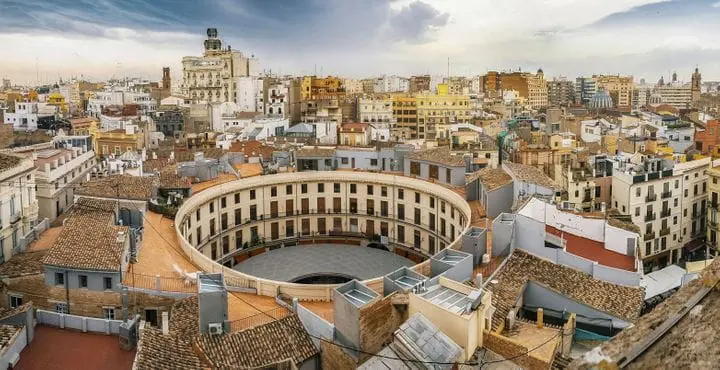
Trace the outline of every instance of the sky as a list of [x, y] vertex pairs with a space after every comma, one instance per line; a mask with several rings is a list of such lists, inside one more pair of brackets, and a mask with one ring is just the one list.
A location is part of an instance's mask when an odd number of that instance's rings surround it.
[[281, 74], [301, 74], [336, 75], [359, 78], [382, 75], [447, 74], [449, 68], [452, 75], [478, 75], [490, 70], [513, 70], [534, 71], [542, 67], [547, 77], [621, 73], [654, 82], [676, 70], [681, 80], [689, 80], [692, 70], [698, 65], [705, 81], [720, 79], [720, 0], [302, 0], [0, 0], [0, 74], [20, 84], [55, 81], [81, 75], [88, 79], [137, 76], [159, 81], [163, 66], [169, 66], [176, 81], [181, 74], [181, 57], [202, 54], [206, 27], [216, 27], [224, 45], [258, 57], [264, 69]]

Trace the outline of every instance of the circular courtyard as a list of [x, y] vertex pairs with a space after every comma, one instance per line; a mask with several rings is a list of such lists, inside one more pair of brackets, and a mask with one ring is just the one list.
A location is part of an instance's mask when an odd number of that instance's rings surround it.
[[359, 246], [351, 246], [339, 244], [322, 244], [318, 245], [304, 245], [275, 249], [253, 257], [236, 265], [234, 269], [246, 274], [270, 280], [289, 282], [308, 283], [339, 283], [352, 279], [365, 280], [384, 275], [404, 266], [412, 266], [416, 263], [411, 260], [385, 250]]

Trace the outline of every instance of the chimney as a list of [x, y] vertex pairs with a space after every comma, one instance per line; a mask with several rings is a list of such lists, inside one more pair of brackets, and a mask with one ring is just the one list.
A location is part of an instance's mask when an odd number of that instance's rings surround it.
[[482, 273], [478, 273], [476, 276], [475, 283], [476, 287], [481, 288], [482, 288], [483, 284], [483, 277]]
[[538, 308], [537, 311], [537, 328], [542, 328], [544, 327], [543, 316], [543, 310], [542, 308]]
[[168, 313], [169, 312], [165, 311], [163, 312], [162, 313], [162, 331], [163, 335], [168, 335], [169, 333], [169, 320]]

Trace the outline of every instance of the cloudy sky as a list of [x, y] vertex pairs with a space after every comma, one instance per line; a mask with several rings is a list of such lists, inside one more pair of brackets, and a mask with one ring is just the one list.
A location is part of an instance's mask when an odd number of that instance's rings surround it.
[[0, 57], [0, 77], [8, 77], [19, 83], [35, 82], [38, 73], [42, 82], [82, 74], [89, 78], [103, 79], [113, 76], [139, 76], [160, 80], [162, 66], [170, 66], [174, 76], [179, 76], [181, 56], [201, 54], [206, 27], [216, 27], [225, 45], [259, 57], [264, 67], [278, 73], [307, 74], [317, 73], [361, 77], [383, 74], [446, 74], [449, 57], [452, 74], [473, 75], [487, 71], [512, 69], [535, 70], [541, 66], [549, 76], [571, 76], [596, 73], [621, 73], [653, 81], [676, 70], [682, 80], [689, 80], [692, 68], [699, 65], [705, 80], [720, 79], [720, 0], [273, 0], [0, 0], [0, 43], [4, 51]]

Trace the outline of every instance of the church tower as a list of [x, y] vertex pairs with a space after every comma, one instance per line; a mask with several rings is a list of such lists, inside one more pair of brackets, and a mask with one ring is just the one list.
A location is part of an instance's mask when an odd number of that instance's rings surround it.
[[699, 100], [701, 91], [701, 73], [699, 72], [699, 68], [696, 67], [694, 72], [692, 75], [691, 83], [692, 101], [693, 103]]

